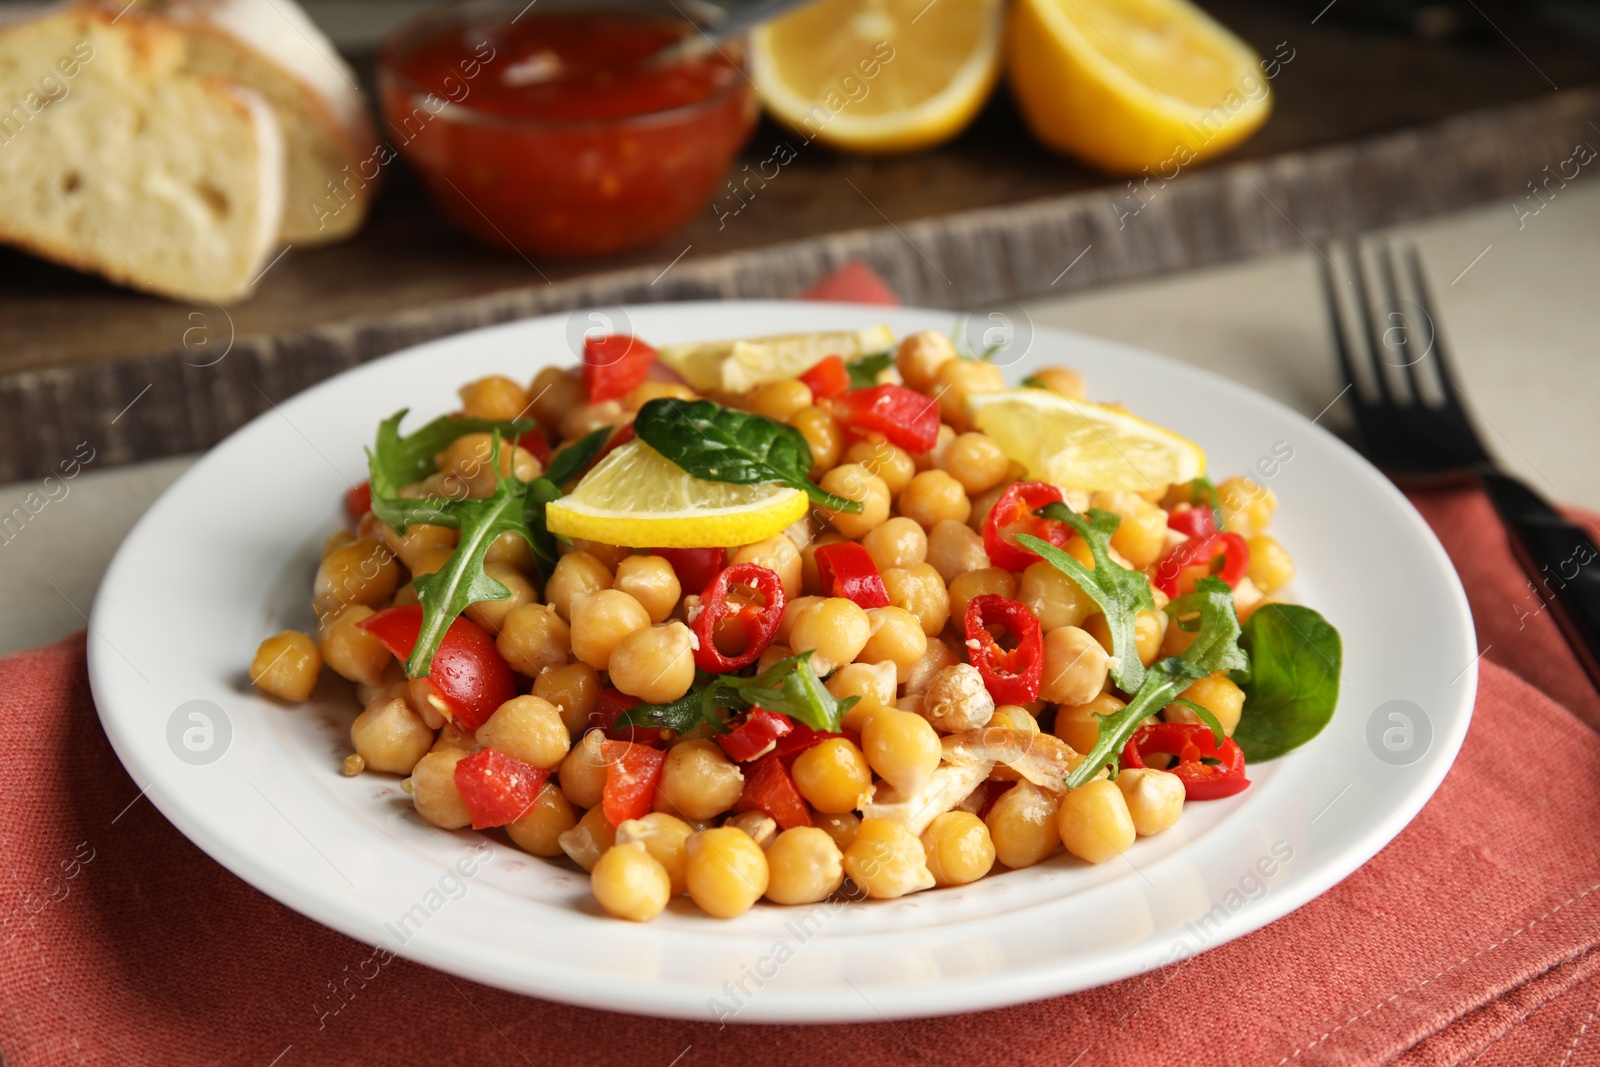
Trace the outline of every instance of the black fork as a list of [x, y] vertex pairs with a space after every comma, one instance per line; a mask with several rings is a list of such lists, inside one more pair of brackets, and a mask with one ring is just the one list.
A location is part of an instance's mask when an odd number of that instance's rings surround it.
[[1475, 480], [1482, 485], [1508, 531], [1510, 544], [1541, 602], [1549, 607], [1590, 680], [1600, 688], [1600, 550], [1582, 528], [1570, 523], [1523, 482], [1500, 471], [1485, 449], [1464, 407], [1471, 404], [1459, 386], [1439, 334], [1430, 293], [1416, 248], [1409, 248], [1404, 257], [1411, 296], [1404, 299], [1397, 284], [1395, 257], [1387, 243], [1377, 251], [1378, 301], [1376, 305], [1359, 245], [1350, 241], [1348, 258], [1363, 343], [1355, 344], [1341, 310], [1341, 282], [1331, 261], [1325, 258], [1322, 271], [1337, 356], [1353, 403], [1357, 428], [1366, 456], [1399, 484], [1424, 484]]

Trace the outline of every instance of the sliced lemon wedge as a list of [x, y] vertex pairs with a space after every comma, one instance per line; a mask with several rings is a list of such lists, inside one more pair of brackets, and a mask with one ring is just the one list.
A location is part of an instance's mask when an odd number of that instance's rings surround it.
[[1186, 0], [1018, 0], [1007, 36], [1008, 78], [1028, 124], [1040, 141], [1109, 171], [1134, 174], [1147, 167], [1158, 179], [1171, 180], [1186, 166], [1229, 149], [1260, 127], [1272, 109], [1268, 83], [1255, 51]]
[[802, 490], [778, 485], [737, 485], [696, 479], [645, 443], [636, 439], [614, 450], [580, 481], [570, 494], [546, 505], [546, 522], [551, 533], [619, 546], [679, 548], [737, 546], [767, 539], [801, 519], [808, 509], [808, 497]]
[[966, 404], [974, 425], [994, 439], [1008, 457], [1023, 465], [1031, 478], [1083, 491], [1122, 490], [1141, 492], [1189, 481], [1204, 474], [1206, 468], [1204, 452], [1189, 440], [1117, 408], [1076, 400], [1038, 389], [1018, 389], [970, 396]]
[[801, 137], [845, 150], [869, 153], [908, 152], [936, 145], [959, 134], [980, 110], [997, 80], [1003, 32], [1003, 2], [990, 0], [816, 0], [757, 29], [752, 36], [752, 74], [758, 93], [773, 116]]
[[659, 358], [701, 392], [744, 393], [764, 383], [798, 376], [829, 355], [839, 355], [847, 361], [894, 346], [894, 334], [886, 324], [860, 330], [783, 335], [760, 338], [664, 346], [659, 349]]

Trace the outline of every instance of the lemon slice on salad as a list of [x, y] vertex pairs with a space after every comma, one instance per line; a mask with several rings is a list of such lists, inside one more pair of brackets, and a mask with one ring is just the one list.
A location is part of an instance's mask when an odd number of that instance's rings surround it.
[[1140, 492], [1189, 481], [1206, 473], [1205, 455], [1199, 446], [1177, 434], [1116, 408], [1068, 398], [1040, 389], [1025, 388], [970, 396], [966, 402], [974, 425], [995, 440], [1008, 457], [1026, 467], [1029, 477], [1067, 488], [1087, 491], [1120, 490]]
[[830, 355], [839, 355], [846, 361], [894, 347], [894, 334], [886, 324], [860, 330], [784, 335], [749, 339], [663, 346], [658, 350], [661, 361], [685, 378], [692, 387], [702, 392], [743, 393], [767, 382], [796, 377]]
[[634, 440], [614, 450], [580, 481], [570, 494], [546, 505], [546, 525], [552, 533], [620, 546], [679, 548], [748, 545], [775, 535], [805, 516], [809, 498], [802, 490], [774, 484], [740, 485], [697, 479], [642, 441]]

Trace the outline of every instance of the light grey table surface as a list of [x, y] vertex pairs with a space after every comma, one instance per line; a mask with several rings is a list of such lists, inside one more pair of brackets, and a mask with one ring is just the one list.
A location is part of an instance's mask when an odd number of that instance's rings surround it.
[[[1436, 293], [1441, 336], [1451, 350], [1491, 451], [1510, 469], [1552, 498], [1600, 509], [1600, 288], [1600, 182], [1564, 188], [1534, 216], [1527, 204], [1500, 204], [1400, 229], [1387, 236], [1419, 246]], [[1033, 322], [1114, 339], [1217, 371], [1314, 416], [1337, 429], [1349, 423], [1348, 399], [1341, 399], [1318, 273], [1323, 253], [1308, 245], [1298, 252], [1025, 303]], [[30, 500], [37, 513], [0, 535], [0, 654], [44, 644], [84, 627], [100, 579], [122, 539], [146, 509], [194, 461], [192, 455], [97, 471], [92, 461], [50, 499], [38, 481], [0, 487], [0, 521]]]

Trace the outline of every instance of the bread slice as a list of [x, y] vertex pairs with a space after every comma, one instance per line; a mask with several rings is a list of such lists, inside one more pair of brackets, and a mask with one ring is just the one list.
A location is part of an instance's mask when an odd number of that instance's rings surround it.
[[221, 77], [258, 91], [274, 109], [284, 134], [287, 163], [286, 197], [281, 239], [299, 247], [345, 239], [361, 227], [378, 184], [379, 166], [376, 137], [366, 100], [351, 68], [294, 0], [139, 0], [132, 10], [173, 19], [190, 36], [186, 70]]
[[245, 295], [277, 244], [283, 201], [283, 143], [273, 112], [259, 95], [214, 78], [184, 74], [185, 41], [171, 25], [80, 5], [0, 28], [0, 216], [0, 240], [129, 286], [181, 299], [227, 302]]

